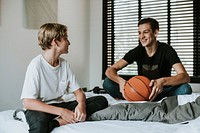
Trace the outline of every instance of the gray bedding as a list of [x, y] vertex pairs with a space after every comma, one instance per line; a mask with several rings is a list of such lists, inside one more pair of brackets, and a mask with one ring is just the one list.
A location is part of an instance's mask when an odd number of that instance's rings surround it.
[[114, 105], [112, 105], [107, 108], [103, 110], [101, 110], [91, 115], [88, 120], [126, 120], [143, 121], [160, 122], [173, 124], [182, 122], [194, 119], [200, 116], [200, 96], [196, 98], [193, 102], [189, 102], [183, 105], [178, 105], [177, 96], [172, 96], [174, 97], [169, 97], [163, 100], [159, 103], [154, 102], [138, 103], [121, 103]]

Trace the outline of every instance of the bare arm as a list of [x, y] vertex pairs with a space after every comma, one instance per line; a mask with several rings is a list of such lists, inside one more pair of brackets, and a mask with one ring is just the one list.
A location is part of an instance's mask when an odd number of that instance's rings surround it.
[[58, 107], [52, 106], [40, 101], [35, 99], [31, 99], [25, 98], [23, 100], [24, 108], [31, 110], [39, 111], [60, 116], [62, 119], [66, 121], [67, 122], [63, 122], [64, 124], [71, 123], [75, 123], [79, 121], [84, 121], [86, 117], [86, 112], [85, 107], [86, 109], [85, 100], [85, 96], [81, 89], [79, 89], [74, 92], [76, 99], [78, 103], [77, 107], [75, 108], [75, 112], [74, 112], [70, 110]]
[[174, 76], [169, 77], [165, 77], [161, 78], [163, 81], [163, 86], [171, 85], [173, 86], [185, 83], [189, 83], [190, 82], [190, 78], [184, 67], [181, 63], [177, 63], [173, 65], [174, 70], [176, 71], [176, 75]]
[[190, 82], [190, 78], [184, 67], [181, 63], [177, 63], [172, 66], [176, 72], [176, 75], [175, 76], [167, 77], [163, 77], [155, 80], [151, 80], [150, 86], [152, 86], [152, 93], [150, 95], [149, 99], [153, 100], [157, 95], [163, 91], [163, 86], [167, 86], [169, 85], [173, 86], [185, 83], [189, 83]]
[[71, 123], [76, 123], [77, 121], [74, 116], [74, 112], [70, 110], [58, 107], [57, 107], [50, 105], [47, 104], [38, 100], [34, 99], [32, 99], [24, 98], [23, 100], [24, 108], [29, 109], [27, 110], [32, 110], [44, 112], [51, 114], [57, 115], [64, 119], [67, 122], [64, 124]]
[[86, 117], [86, 98], [84, 92], [80, 89], [78, 89], [78, 90], [74, 92], [74, 93], [76, 97], [76, 99], [78, 103], [77, 107], [75, 109], [75, 118], [79, 121], [85, 121]]
[[62, 109], [58, 107], [52, 106], [38, 100], [34, 99], [24, 98], [23, 101], [24, 108], [29, 109], [27, 110], [32, 110], [44, 112], [51, 114], [57, 115], [61, 115]]
[[128, 61], [127, 63], [124, 59], [120, 59], [120, 60], [111, 66], [106, 70], [106, 76], [110, 79], [119, 84], [120, 88], [120, 92], [123, 92], [124, 86], [126, 81], [121, 77], [117, 74], [117, 71], [121, 70], [123, 68], [128, 65]]

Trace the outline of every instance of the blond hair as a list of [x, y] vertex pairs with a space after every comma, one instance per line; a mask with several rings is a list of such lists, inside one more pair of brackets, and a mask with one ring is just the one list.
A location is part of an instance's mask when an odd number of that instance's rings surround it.
[[51, 43], [54, 38], [59, 41], [60, 41], [61, 37], [67, 36], [67, 26], [57, 23], [47, 23], [41, 26], [39, 31], [38, 34], [38, 41], [39, 47], [40, 45], [43, 50], [50, 49], [51, 47]]

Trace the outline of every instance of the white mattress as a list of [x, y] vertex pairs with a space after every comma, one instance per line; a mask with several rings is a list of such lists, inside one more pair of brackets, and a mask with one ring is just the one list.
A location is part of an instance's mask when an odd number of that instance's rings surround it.
[[[56, 128], [51, 132], [54, 133], [105, 133], [136, 133], [200, 133], [200, 116], [199, 118], [186, 122], [175, 124], [167, 124], [155, 122], [130, 121], [107, 120], [105, 121], [88, 121], [74, 124], [70, 124], [66, 125]], [[28, 133], [28, 126], [26, 122], [23, 122], [15, 120], [12, 117], [14, 110], [7, 110], [0, 112], [0, 133]], [[193, 100], [198, 96], [200, 95], [200, 94], [194, 93], [196, 94], [181, 96], [179, 98], [180, 104], [182, 104]], [[126, 102], [128, 101], [122, 101], [124, 100], [118, 101], [112, 98], [108, 95], [106, 93], [105, 97], [106, 96], [109, 102], [109, 104], [115, 104], [121, 102]], [[25, 117], [24, 117], [23, 113], [19, 113], [18, 115], [25, 121]], [[88, 92], [87, 97], [94, 95], [95, 94], [89, 93]]]

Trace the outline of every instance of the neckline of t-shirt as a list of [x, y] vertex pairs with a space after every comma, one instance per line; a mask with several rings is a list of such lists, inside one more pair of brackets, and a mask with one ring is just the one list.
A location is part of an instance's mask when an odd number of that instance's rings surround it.
[[48, 64], [46, 65], [50, 67], [50, 69], [55, 70], [57, 70], [60, 66], [60, 61], [61, 61], [59, 56], [58, 60], [59, 58], [59, 62], [58, 65], [54, 67], [55, 66], [50, 65], [46, 60], [42, 54], [41, 53], [41, 58], [45, 64]]

